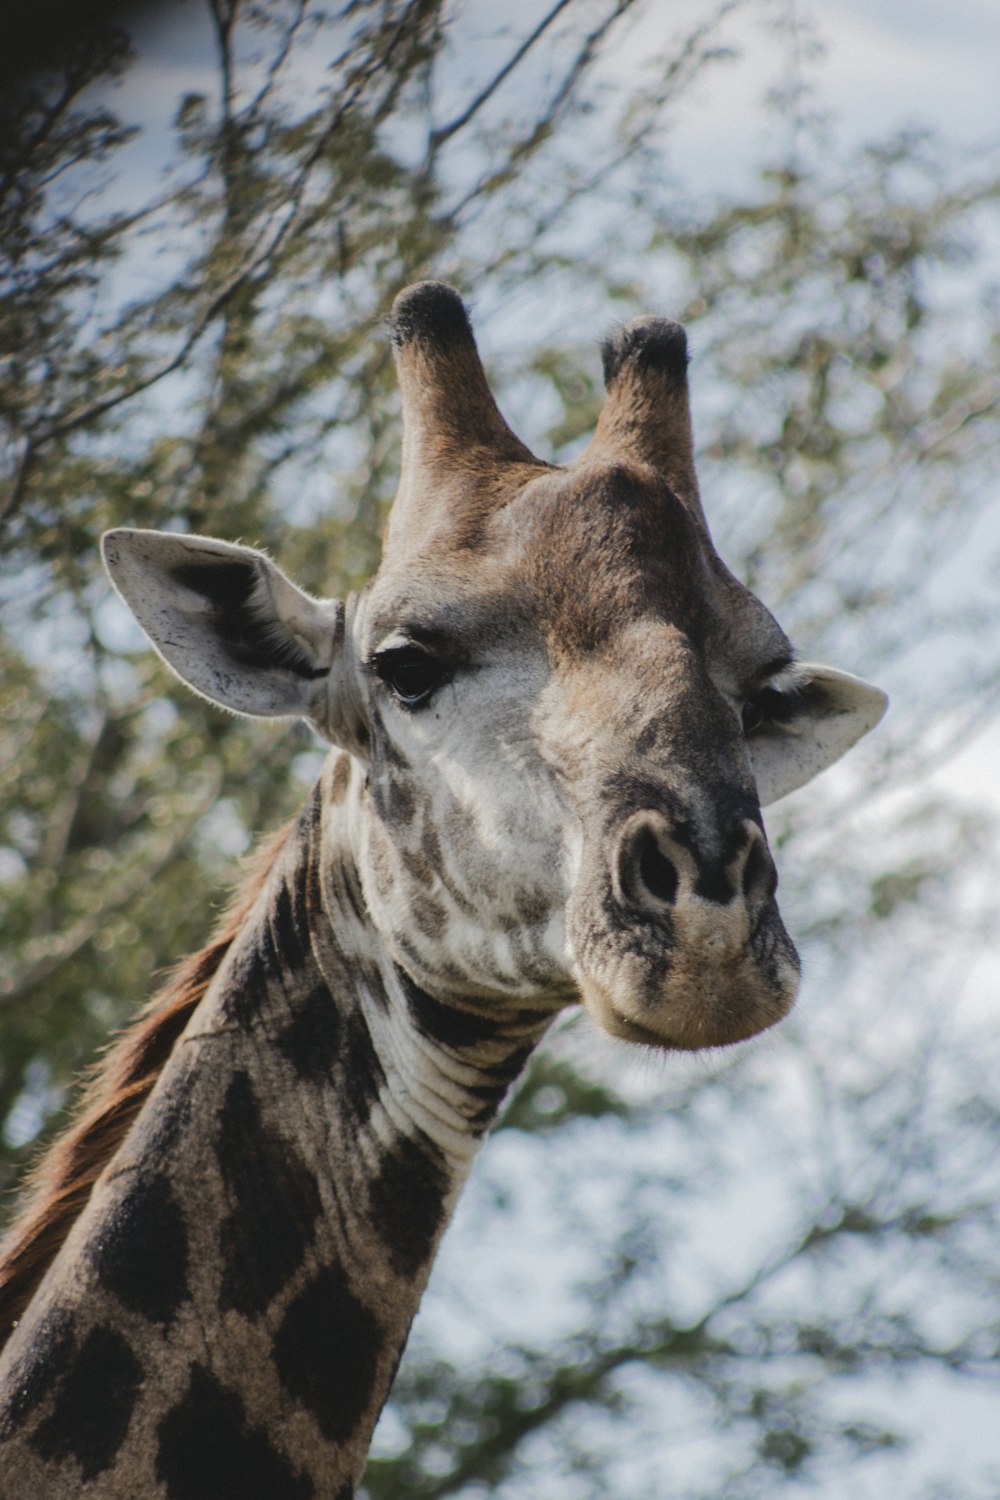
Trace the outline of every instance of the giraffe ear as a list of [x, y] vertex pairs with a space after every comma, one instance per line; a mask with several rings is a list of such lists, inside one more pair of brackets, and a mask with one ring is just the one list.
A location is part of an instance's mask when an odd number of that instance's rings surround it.
[[344, 604], [339, 601], [316, 601], [297, 587], [261, 551], [199, 536], [122, 528], [107, 532], [102, 539], [103, 559], [112, 582], [165, 662], [199, 694], [237, 713], [263, 717], [301, 716], [310, 720], [324, 736], [340, 744], [353, 735], [342, 720], [349, 669], [344, 650]]
[[819, 664], [797, 663], [789, 672], [787, 685], [779, 681], [767, 694], [767, 704], [761, 726], [750, 734], [748, 746], [755, 774], [760, 802], [763, 807], [794, 791], [835, 762], [880, 721], [889, 703], [885, 692], [848, 673]]

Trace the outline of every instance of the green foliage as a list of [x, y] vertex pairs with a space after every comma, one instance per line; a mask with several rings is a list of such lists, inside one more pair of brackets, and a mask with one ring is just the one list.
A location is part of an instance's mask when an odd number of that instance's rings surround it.
[[[3, 365], [0, 390], [8, 458], [3, 502], [5, 781], [2, 907], [6, 932], [0, 1120], [20, 1111], [0, 1167], [0, 1185], [23, 1154], [22, 1138], [48, 1115], [101, 1038], [135, 1009], [167, 965], [204, 938], [218, 904], [221, 860], [212, 845], [223, 820], [230, 855], [293, 809], [316, 762], [303, 729], [277, 737], [191, 702], [110, 612], [98, 558], [99, 533], [112, 524], [177, 527], [269, 545], [305, 587], [334, 594], [359, 585], [377, 563], [378, 532], [395, 483], [399, 418], [381, 317], [400, 286], [446, 269], [473, 288], [498, 264], [537, 280], [554, 261], [535, 236], [520, 258], [488, 239], [468, 251], [462, 226], [528, 180], [556, 125], [586, 105], [582, 84], [629, 4], [573, 6], [589, 22], [538, 91], [536, 119], [492, 113], [494, 94], [514, 70], [533, 63], [565, 7], [558, 4], [452, 114], [436, 114], [437, 90], [453, 90], [449, 30], [458, 18], [439, 0], [359, 0], [331, 18], [305, 4], [241, 5], [212, 0], [205, 14], [213, 58], [203, 87], [179, 98], [170, 171], [142, 198], [146, 169], [135, 155], [137, 128], [115, 117], [112, 83], [144, 62], [124, 35], [74, 47], [51, 77], [26, 82], [5, 115], [2, 147]], [[130, 184], [128, 212], [114, 207], [117, 161]]]
[[[397, 470], [398, 410], [380, 321], [398, 288], [425, 274], [450, 276], [479, 302], [506, 407], [540, 452], [570, 454], [592, 425], [601, 399], [593, 340], [610, 320], [663, 306], [687, 322], [696, 361], [695, 399], [705, 503], [722, 550], [814, 655], [829, 654], [896, 690], [895, 727], [849, 768], [770, 817], [792, 929], [805, 940], [817, 1003], [770, 1048], [686, 1073], [595, 1050], [571, 1026], [534, 1060], [475, 1176], [402, 1370], [366, 1485], [369, 1496], [601, 1496], [801, 1493], [866, 1472], [895, 1493], [914, 1424], [876, 1400], [885, 1373], [984, 1378], [997, 1351], [995, 1136], [1000, 1113], [995, 1052], [975, 1021], [951, 1030], [990, 910], [991, 812], [926, 778], [996, 710], [982, 523], [1000, 431], [997, 298], [981, 248], [996, 231], [997, 173], [912, 134], [843, 158], [787, 87], [777, 105], [793, 125], [788, 152], [738, 197], [695, 204], [663, 170], [667, 122], [703, 69], [726, 61], [723, 3], [622, 89], [607, 66], [626, 27], [652, 11], [635, 0], [565, 0], [493, 43], [478, 75], [462, 51], [474, 6], [450, 0], [356, 0], [328, 15], [295, 0], [209, 0], [204, 67], [177, 101], [169, 153], [115, 115], [114, 82], [149, 63], [126, 38], [80, 45], [47, 78], [26, 82], [1, 123], [0, 408], [5, 432], [0, 633], [0, 1186], [60, 1121], [73, 1079], [178, 957], [203, 941], [253, 835], [289, 816], [315, 774], [320, 748], [302, 726], [269, 728], [224, 716], [176, 686], [109, 602], [96, 547], [107, 525], [176, 527], [267, 545], [308, 589], [339, 594], [370, 574]], [[450, 1344], [446, 1307], [472, 1304], [469, 1326], [489, 1322], [478, 1277], [505, 1232], [566, 1271], [530, 1287], [540, 1326]]]
[[542, 1050], [535, 1055], [503, 1113], [498, 1128], [529, 1131], [556, 1130], [572, 1119], [628, 1114], [628, 1106], [607, 1082], [590, 1077], [551, 1051]]

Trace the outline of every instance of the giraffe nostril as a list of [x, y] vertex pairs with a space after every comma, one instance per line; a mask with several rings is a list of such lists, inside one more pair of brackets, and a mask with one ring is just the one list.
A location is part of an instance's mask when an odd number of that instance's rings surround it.
[[748, 900], [757, 897], [769, 898], [774, 896], [777, 886], [777, 875], [775, 867], [765, 845], [761, 839], [755, 839], [751, 846], [742, 871], [741, 884], [743, 895]]
[[676, 898], [678, 886], [678, 876], [675, 866], [663, 851], [654, 833], [648, 828], [642, 831], [637, 840], [634, 853], [639, 884], [644, 891], [663, 903], [673, 904]]

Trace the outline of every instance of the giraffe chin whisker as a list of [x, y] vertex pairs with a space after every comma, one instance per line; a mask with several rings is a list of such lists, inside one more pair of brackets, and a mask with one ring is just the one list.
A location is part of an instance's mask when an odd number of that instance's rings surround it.
[[610, 972], [601, 979], [580, 975], [578, 982], [584, 1007], [601, 1028], [612, 1037], [662, 1050], [695, 1051], [733, 1045], [754, 1037], [784, 1019], [794, 1006], [799, 986], [798, 959], [789, 942], [786, 951], [762, 970], [750, 954], [724, 963], [686, 955], [681, 962], [676, 955], [667, 976], [652, 978], [632, 960], [609, 966]]

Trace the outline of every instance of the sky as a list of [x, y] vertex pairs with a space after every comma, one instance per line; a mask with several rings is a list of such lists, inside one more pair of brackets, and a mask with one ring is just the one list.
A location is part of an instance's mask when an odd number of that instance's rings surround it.
[[[802, 0], [775, 8], [776, 13], [796, 15], [807, 41], [810, 32], [826, 49], [820, 68], [810, 70], [817, 81], [817, 105], [833, 114], [842, 140], [859, 142], [914, 126], [932, 125], [955, 142], [972, 146], [1000, 140], [1000, 91], [997, 87], [997, 59], [1000, 55], [1000, 8], [990, 0], [959, 0], [945, 4], [938, 0], [831, 0]], [[687, 109], [674, 147], [682, 168], [706, 174], [727, 187], [744, 165], [740, 158], [758, 154], [769, 127], [760, 118], [759, 97], [772, 80], [773, 48], [766, 21], [748, 9], [732, 18], [731, 29], [743, 48], [743, 60], [708, 83], [699, 106]]]
[[[724, 25], [722, 37], [737, 48], [740, 56], [710, 72], [687, 101], [670, 140], [670, 169], [697, 194], [712, 195], [738, 188], [765, 160], [786, 126], [760, 108], [762, 96], [777, 80], [775, 43], [768, 17], [797, 17], [807, 53], [813, 36], [823, 44], [822, 60], [805, 60], [805, 76], [815, 85], [810, 104], [831, 116], [839, 140], [854, 144], [901, 129], [928, 126], [939, 131], [971, 157], [1000, 147], [1000, 4], [992, 0], [801, 0], [797, 4], [738, 8]], [[145, 135], [133, 150], [138, 171], [158, 171], [169, 157], [168, 130], [179, 92], [213, 87], [216, 72], [206, 60], [211, 41], [196, 0], [184, 0], [145, 21], [137, 36], [142, 62], [118, 91], [121, 113], [145, 124]], [[684, 31], [707, 7], [692, 0], [647, 5], [645, 17], [625, 34], [610, 63], [611, 74], [626, 80], [641, 70], [655, 44]], [[1000, 735], [995, 727], [938, 774], [945, 790], [996, 796], [994, 769], [1000, 756]], [[455, 1280], [483, 1249], [475, 1239], [472, 1217], [506, 1170], [510, 1141], [503, 1141], [495, 1156], [494, 1178], [484, 1178], [465, 1206], [468, 1239], [456, 1238], [445, 1272]], [[978, 1402], [955, 1418], [962, 1442], [974, 1441], [974, 1429], [984, 1421]], [[499, 7], [477, 1], [469, 6], [469, 25], [485, 34]], [[537, 1290], [538, 1242], [529, 1244], [530, 1265], [513, 1269]], [[539, 7], [524, 0], [509, 0], [504, 15], [536, 14]], [[518, 1257], [520, 1222], [510, 1219], [508, 1264]], [[742, 1212], [747, 1232], [763, 1228], [759, 1204]], [[914, 1406], [928, 1411], [941, 1394], [934, 1389]], [[497, 1281], [501, 1301], [511, 1283], [506, 1271]], [[481, 38], [477, 44], [484, 59], [497, 44]], [[550, 1270], [562, 1247], [554, 1246], [544, 1265]]]
[[[672, 151], [680, 176], [703, 188], [727, 189], [764, 154], [774, 125], [761, 115], [760, 98], [775, 81], [774, 18], [794, 17], [801, 29], [804, 46], [817, 39], [825, 51], [819, 71], [807, 64], [818, 83], [817, 105], [831, 112], [844, 139], [858, 141], [912, 126], [930, 125], [969, 148], [1000, 143], [1000, 90], [997, 86], [997, 59], [1000, 55], [1000, 7], [991, 0], [826, 0], [780, 0], [772, 5], [739, 4], [723, 24], [720, 36], [741, 54], [701, 83], [677, 124]], [[145, 64], [131, 74], [117, 95], [125, 113], [140, 117], [154, 129], [165, 126], [182, 91], [212, 86], [211, 36], [198, 0], [157, 7], [137, 26], [135, 36]], [[646, 5], [638, 22], [627, 27], [615, 49], [613, 71], [627, 80], [660, 43], [679, 35], [711, 9], [701, 0], [675, 0], [670, 4]], [[482, 0], [470, 0], [465, 21], [470, 46], [489, 67], [508, 45], [495, 39], [497, 7]], [[499, 13], [504, 23], [523, 14], [534, 19], [542, 9], [534, 0], [509, 0]]]

